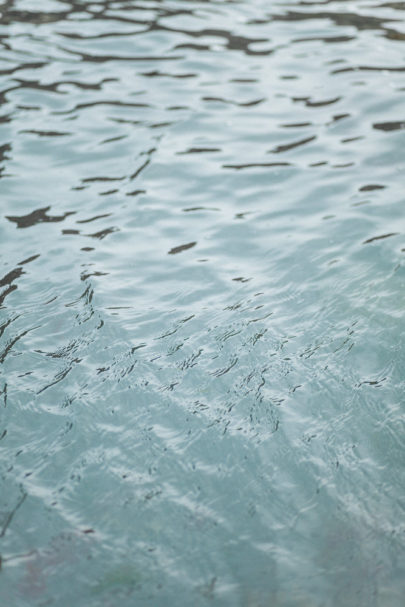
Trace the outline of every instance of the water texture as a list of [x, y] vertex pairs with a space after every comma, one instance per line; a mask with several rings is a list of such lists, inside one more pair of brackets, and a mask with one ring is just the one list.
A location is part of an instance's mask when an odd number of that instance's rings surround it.
[[0, 605], [7, 607], [168, 607], [342, 607], [402, 607], [405, 594], [404, 253], [405, 3], [373, 0], [326, 1], [202, 0], [5, 0], [0, 6], [0, 266]]

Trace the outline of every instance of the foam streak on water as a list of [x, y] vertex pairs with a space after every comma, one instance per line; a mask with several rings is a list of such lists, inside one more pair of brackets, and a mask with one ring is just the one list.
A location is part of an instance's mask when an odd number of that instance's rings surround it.
[[0, 604], [9, 607], [194, 606], [246, 607], [402, 607], [405, 594], [404, 255], [405, 4], [366, 0], [301, 2], [146, 0], [7, 0], [0, 6]]

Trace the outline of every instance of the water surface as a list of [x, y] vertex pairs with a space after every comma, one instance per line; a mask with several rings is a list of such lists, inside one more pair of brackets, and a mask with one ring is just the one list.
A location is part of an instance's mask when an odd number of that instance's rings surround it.
[[268, 2], [263, 0], [165, 1], [6, 0], [0, 7], [0, 264], [0, 603], [9, 607], [190, 606], [261, 607], [402, 607], [405, 593], [404, 340], [404, 254], [405, 4], [359, 0]]

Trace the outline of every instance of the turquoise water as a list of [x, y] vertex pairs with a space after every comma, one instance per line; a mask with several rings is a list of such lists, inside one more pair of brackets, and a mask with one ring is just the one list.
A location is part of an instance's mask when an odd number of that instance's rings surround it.
[[167, 607], [342, 607], [403, 607], [405, 594], [404, 255], [405, 4], [359, 0], [315, 2], [213, 1], [8, 0], [0, 6], [0, 244], [0, 604], [5, 607]]

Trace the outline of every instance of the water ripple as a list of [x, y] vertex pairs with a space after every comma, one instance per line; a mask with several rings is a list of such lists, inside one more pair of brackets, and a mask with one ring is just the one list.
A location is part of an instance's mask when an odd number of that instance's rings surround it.
[[214, 603], [219, 606], [402, 607], [404, 594], [403, 453], [403, 182], [403, 2], [292, 1], [271, 6], [262, 0], [197, 1], [53, 0], [7, 0], [0, 9], [0, 186], [1, 190], [0, 355], [0, 599], [1, 605], [158, 606]]

